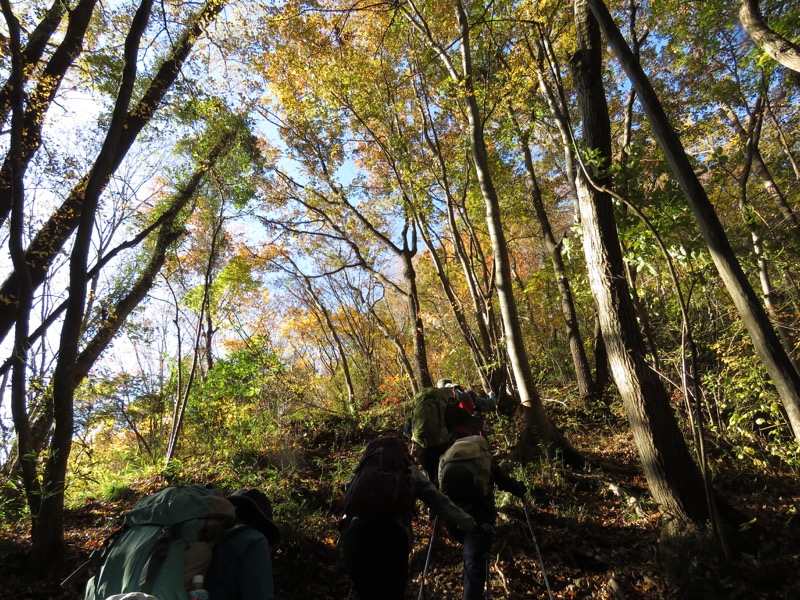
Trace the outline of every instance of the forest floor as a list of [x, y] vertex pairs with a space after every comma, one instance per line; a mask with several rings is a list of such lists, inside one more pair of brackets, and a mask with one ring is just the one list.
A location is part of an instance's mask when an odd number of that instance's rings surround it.
[[[657, 598], [792, 599], [800, 597], [800, 521], [797, 517], [800, 497], [796, 473], [775, 469], [718, 472], [715, 478], [716, 491], [747, 518], [749, 547], [725, 560], [719, 551], [702, 549], [675, 570], [695, 586], [681, 588], [668, 581], [659, 544], [660, 516], [650, 498], [633, 442], [624, 423], [574, 423], [568, 437], [596, 465], [613, 465], [614, 469], [595, 467], [576, 473], [563, 466], [544, 466], [533, 478], [528, 513], [519, 502], [506, 495], [498, 495], [500, 515], [491, 555], [490, 598], [528, 599], [553, 597], [610, 599]], [[282, 523], [280, 512], [275, 519], [284, 529], [284, 541], [272, 551], [277, 600], [338, 599], [354, 598], [337, 546], [337, 520], [341, 507], [330, 481], [330, 464], [360, 447], [378, 432], [361, 430], [344, 436], [323, 430], [302, 437], [300, 468], [303, 472], [293, 493], [301, 497], [304, 508], [317, 516], [301, 529]], [[23, 578], [29, 543], [26, 523], [0, 523], [0, 600], [76, 600], [82, 597], [80, 585], [65, 592], [55, 584]], [[115, 519], [141, 496], [163, 485], [165, 481], [146, 481], [123, 500], [113, 502], [92, 501], [66, 511], [66, 532], [69, 550], [63, 572], [68, 575], [114, 528]], [[426, 599], [461, 599], [461, 547], [450, 538], [439, 538], [433, 546], [425, 584]], [[416, 536], [410, 567], [411, 576], [406, 598], [418, 598], [431, 529], [422, 509], [414, 525]]]

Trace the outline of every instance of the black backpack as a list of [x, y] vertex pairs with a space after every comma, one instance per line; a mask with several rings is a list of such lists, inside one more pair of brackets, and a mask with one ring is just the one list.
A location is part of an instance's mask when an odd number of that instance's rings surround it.
[[415, 508], [415, 495], [409, 472], [412, 463], [405, 441], [396, 437], [389, 436], [376, 439], [368, 444], [355, 471], [355, 476], [345, 490], [344, 507], [346, 517], [357, 517], [367, 519], [395, 519], [406, 520], [410, 518]]

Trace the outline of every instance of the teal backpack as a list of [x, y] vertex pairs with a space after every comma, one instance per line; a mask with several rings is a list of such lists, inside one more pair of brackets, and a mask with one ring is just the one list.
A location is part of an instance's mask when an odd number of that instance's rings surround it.
[[87, 584], [84, 600], [103, 600], [113, 595], [131, 592], [143, 592], [154, 596], [160, 600], [186, 600], [193, 575], [205, 574], [211, 559], [213, 544], [234, 530], [235, 509], [221, 491], [198, 484], [184, 486], [168, 487], [142, 499], [125, 515], [122, 527], [109, 537], [99, 551], [99, 556], [93, 558], [61, 585], [65, 586], [79, 574], [99, 563], [99, 569]]
[[413, 401], [414, 406], [411, 421], [411, 436], [414, 443], [424, 448], [449, 444], [451, 435], [446, 426], [445, 417], [445, 412], [449, 399], [447, 392], [440, 388], [428, 387], [421, 390], [414, 396]]

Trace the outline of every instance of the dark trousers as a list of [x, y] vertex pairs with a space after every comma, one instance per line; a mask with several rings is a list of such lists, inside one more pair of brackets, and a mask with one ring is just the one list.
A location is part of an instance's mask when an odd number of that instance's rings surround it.
[[373, 521], [354, 518], [342, 533], [341, 538], [346, 567], [353, 582], [353, 586], [360, 600], [400, 600], [404, 598], [408, 575], [408, 558], [410, 550], [408, 535], [404, 527], [396, 521]]
[[487, 572], [487, 563], [491, 542], [489, 537], [480, 533], [464, 534], [463, 547], [464, 579], [463, 590], [463, 600], [481, 600], [484, 596]]
[[435, 446], [424, 448], [418, 447], [416, 453], [422, 468], [430, 480], [438, 489], [439, 485], [438, 476], [440, 459], [450, 446], [446, 444], [439, 446]]
[[[485, 591], [487, 572], [487, 563], [492, 541], [482, 530], [478, 529], [468, 534], [461, 531], [454, 527], [448, 526], [448, 530], [452, 537], [463, 544], [463, 564], [464, 570], [463, 593], [463, 600], [482, 600]], [[462, 502], [456, 501], [456, 504], [473, 517], [478, 525], [485, 524], [494, 525], [496, 514], [494, 508], [488, 502]]]

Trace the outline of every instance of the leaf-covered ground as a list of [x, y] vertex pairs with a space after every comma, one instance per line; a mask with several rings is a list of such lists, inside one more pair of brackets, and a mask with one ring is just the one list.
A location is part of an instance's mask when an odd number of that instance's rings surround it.
[[[528, 514], [532, 529], [520, 502], [499, 494], [500, 517], [491, 557], [490, 598], [548, 598], [548, 584], [553, 598], [704, 598], [791, 599], [800, 597], [800, 525], [797, 518], [798, 487], [794, 473], [778, 471], [719, 473], [716, 482], [717, 490], [750, 521], [749, 547], [728, 559], [713, 550], [704, 550], [685, 565], [678, 565], [695, 583], [694, 594], [667, 581], [659, 548], [660, 517], [648, 493], [632, 442], [623, 425], [590, 434], [596, 424], [587, 423], [570, 433], [571, 440], [597, 464], [615, 465], [613, 470], [593, 467], [581, 473], [550, 465], [528, 471], [533, 485]], [[300, 457], [292, 469], [292, 496], [308, 515], [301, 526], [276, 516], [286, 538], [273, 554], [276, 596], [280, 600], [331, 599], [354, 598], [336, 545], [340, 497], [331, 465], [355, 459], [359, 448], [378, 432], [360, 430], [343, 436], [324, 429], [311, 435], [295, 436]], [[70, 573], [113, 529], [117, 516], [142, 495], [162, 486], [164, 481], [148, 481], [117, 503], [93, 501], [66, 513], [69, 550], [64, 573]], [[82, 597], [79, 589], [65, 591], [43, 581], [25, 581], [25, 558], [29, 548], [25, 524], [4, 523], [0, 535], [0, 600], [35, 598], [70, 600]], [[439, 538], [433, 546], [425, 586], [426, 599], [461, 599], [461, 547], [449, 538]], [[411, 579], [406, 598], [418, 598], [430, 531], [423, 509], [414, 524], [416, 541], [411, 560]], [[509, 457], [498, 451], [498, 459], [510, 466]]]

